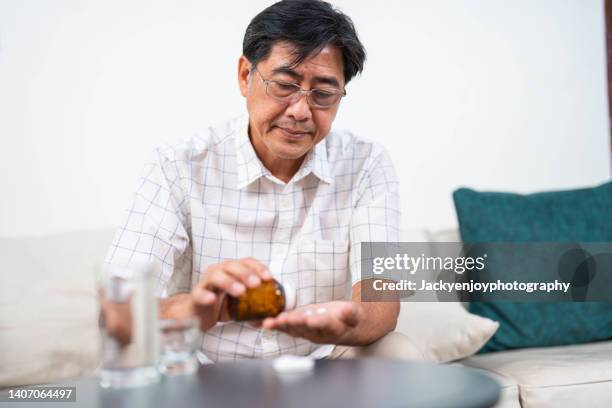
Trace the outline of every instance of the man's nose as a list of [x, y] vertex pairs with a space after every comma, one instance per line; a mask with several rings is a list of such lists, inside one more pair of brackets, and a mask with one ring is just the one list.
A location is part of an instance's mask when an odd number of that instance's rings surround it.
[[310, 119], [312, 115], [311, 109], [308, 103], [308, 98], [306, 94], [300, 92], [299, 96], [296, 96], [297, 99], [292, 100], [289, 104], [285, 112], [290, 116], [291, 116], [297, 121], [302, 121]]

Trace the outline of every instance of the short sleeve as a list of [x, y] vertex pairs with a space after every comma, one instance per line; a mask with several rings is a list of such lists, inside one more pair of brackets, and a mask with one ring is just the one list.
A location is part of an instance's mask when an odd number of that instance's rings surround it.
[[145, 164], [130, 206], [116, 233], [106, 258], [106, 263], [128, 266], [145, 262], [153, 264], [157, 281], [157, 296], [166, 297], [176, 292], [189, 291], [191, 276], [191, 251], [189, 233], [188, 200], [182, 188], [176, 161], [162, 154], [160, 150], [156, 150]]
[[361, 280], [361, 242], [399, 242], [401, 221], [400, 210], [399, 184], [395, 169], [387, 152], [383, 150], [375, 159], [373, 164], [367, 172], [359, 189], [359, 196], [351, 220], [350, 233], [350, 247], [349, 262], [351, 274], [351, 280], [353, 285]]

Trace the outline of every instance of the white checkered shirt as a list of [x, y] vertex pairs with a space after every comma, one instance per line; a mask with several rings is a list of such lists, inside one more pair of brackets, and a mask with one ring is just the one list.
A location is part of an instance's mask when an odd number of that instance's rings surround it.
[[[282, 182], [266, 169], [256, 155], [248, 136], [248, 118], [244, 116], [203, 132], [176, 145], [158, 148], [145, 167], [132, 203], [107, 255], [107, 263], [127, 265], [133, 262], [155, 262], [158, 267], [158, 294], [162, 297], [188, 291], [195, 286], [208, 266], [227, 260], [252, 256], [268, 266], [272, 275], [282, 283], [290, 283], [297, 289], [297, 306], [350, 298], [350, 285], [360, 280], [360, 242], [365, 241], [398, 241], [400, 221], [398, 182], [393, 166], [387, 154], [380, 146], [360, 139], [347, 132], [332, 131], [308, 153], [300, 169], [288, 183]], [[270, 358], [285, 354], [325, 356], [334, 346], [322, 346], [278, 332], [254, 328], [244, 323], [218, 323], [203, 335], [200, 356], [217, 362], [244, 358]]]

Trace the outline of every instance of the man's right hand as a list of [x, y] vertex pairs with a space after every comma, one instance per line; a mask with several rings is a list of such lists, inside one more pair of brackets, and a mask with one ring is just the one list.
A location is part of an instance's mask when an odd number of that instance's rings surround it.
[[183, 318], [196, 315], [200, 318], [200, 329], [204, 331], [212, 327], [219, 321], [225, 321], [229, 320], [226, 303], [226, 294], [237, 297], [244, 293], [247, 288], [253, 288], [259, 286], [261, 281], [273, 279], [266, 266], [253, 258], [245, 258], [237, 260], [230, 260], [209, 266], [196, 286], [192, 289], [191, 293], [178, 294], [169, 298], [162, 300], [160, 304], [160, 319]]

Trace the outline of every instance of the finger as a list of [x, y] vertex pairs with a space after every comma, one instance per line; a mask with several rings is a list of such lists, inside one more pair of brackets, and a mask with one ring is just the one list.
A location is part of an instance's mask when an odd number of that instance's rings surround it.
[[277, 330], [278, 328], [287, 324], [286, 318], [288, 314], [287, 312], [284, 312], [275, 317], [270, 317], [265, 319], [262, 323], [263, 327], [267, 329], [272, 329]]
[[230, 314], [229, 316], [228, 299], [230, 297], [225, 294], [223, 294], [217, 295], [223, 299], [218, 304], [218, 321], [223, 322], [224, 322], [232, 320]]
[[329, 337], [330, 332], [331, 321], [335, 321], [339, 324], [337, 320], [331, 318], [331, 316], [321, 316], [316, 313], [317, 309], [309, 307], [289, 314], [285, 317], [286, 323], [279, 326], [277, 330], [282, 331], [292, 336], [297, 337], [305, 338], [311, 341], [318, 342], [324, 341], [325, 338]]
[[217, 295], [213, 292], [200, 286], [196, 286], [192, 292], [193, 300], [196, 304], [204, 306], [211, 306], [215, 304], [217, 300]]
[[307, 327], [311, 332], [315, 333], [320, 337], [326, 336], [329, 337], [336, 337], [341, 334], [346, 330], [346, 325], [342, 321], [338, 320], [327, 314], [322, 315], [313, 315], [308, 317], [307, 322]]
[[263, 320], [252, 320], [247, 322], [248, 325], [254, 328], [261, 328]]
[[307, 317], [306, 322], [306, 326], [311, 329], [319, 330], [331, 326], [334, 322], [338, 321], [327, 314], [314, 314]]
[[311, 339], [313, 338], [313, 333], [305, 327], [300, 326], [298, 327], [289, 326], [284, 332], [289, 335], [293, 337], [298, 337], [302, 338]]
[[246, 291], [245, 285], [231, 275], [227, 273], [219, 266], [218, 266], [207, 271], [203, 285], [205, 289], [212, 290], [219, 289], [235, 297], [238, 297]]
[[265, 319], [268, 321], [264, 321], [264, 327], [287, 333], [288, 334], [295, 337], [300, 337], [307, 338], [312, 337], [312, 333], [308, 328], [306, 323], [308, 316], [312, 314], [310, 309], [302, 309], [286, 313], [283, 313], [274, 319]]
[[262, 322], [262, 327], [265, 329], [271, 330], [276, 328], [277, 324], [277, 319], [275, 318], [270, 317], [265, 319]]
[[340, 310], [330, 310], [325, 306], [321, 305], [315, 309], [313, 314], [307, 318], [307, 323], [308, 327], [319, 330], [326, 329], [331, 329], [335, 331], [342, 331], [345, 327], [346, 324], [342, 318], [344, 307], [344, 305], [340, 306]]
[[293, 327], [304, 326], [306, 326], [307, 322], [307, 319], [309, 315], [305, 312], [299, 311], [295, 311], [297, 312], [287, 314], [285, 318], [287, 324]]
[[255, 273], [264, 281], [271, 280], [272, 276], [267, 266], [260, 262], [254, 258], [250, 257], [241, 259], [242, 262], [252, 268]]
[[269, 330], [273, 330], [287, 332], [290, 328], [290, 327], [286, 322], [282, 322], [276, 321], [272, 324], [268, 324], [267, 328], [264, 324], [264, 328], [268, 329]]
[[231, 275], [236, 279], [242, 282], [246, 287], [253, 288], [258, 286], [261, 284], [262, 280], [257, 273], [252, 267], [245, 263], [241, 261], [227, 261], [220, 264], [222, 270], [227, 273]]
[[263, 322], [263, 327], [267, 329], [279, 330], [283, 329], [284, 330], [292, 326], [289, 321], [290, 316], [294, 314], [299, 313], [299, 311], [292, 311], [290, 312], [283, 312], [277, 316], [273, 317], [266, 318]]
[[307, 329], [303, 326], [294, 326], [288, 323], [286, 319], [275, 325], [274, 330], [285, 333], [291, 336], [296, 337], [306, 337]]

